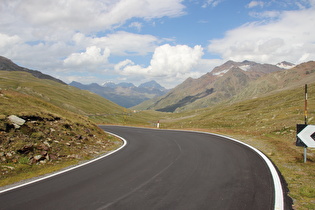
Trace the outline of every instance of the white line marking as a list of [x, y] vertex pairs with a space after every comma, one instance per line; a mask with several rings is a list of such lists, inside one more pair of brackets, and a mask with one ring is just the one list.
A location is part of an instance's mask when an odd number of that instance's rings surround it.
[[[218, 134], [210, 133], [209, 132], [193, 131], [186, 130], [184, 131], [186, 132], [194, 132], [207, 134], [219, 136], [239, 143], [246, 146], [250, 148], [260, 155], [266, 163], [269, 168], [273, 178], [275, 194], [275, 199], [274, 210], [283, 210], [284, 208], [284, 204], [283, 191], [281, 181], [277, 171], [272, 162], [261, 152], [257, 149], [245, 143], [230, 137]], [[121, 139], [124, 143], [124, 145], [119, 148], [118, 149], [106, 154], [106, 155], [102, 156], [87, 162], [59, 172], [50, 175], [30, 182], [7, 189], [0, 191], [0, 193], [2, 193], [21, 187], [40, 181], [49, 178], [66, 172], [80, 167], [96, 161], [114, 153], [118, 151], [127, 145], [127, 141], [123, 138], [115, 134], [108, 132], [106, 132]], [[183, 131], [185, 130], [175, 130], [173, 131]], [[145, 128], [148, 129], [152, 129], [150, 128]], [[164, 129], [159, 129], [162, 130]]]
[[227, 136], [212, 133], [196, 131], [192, 131], [195, 132], [209, 134], [218, 136], [237, 142], [246, 146], [253, 150], [261, 156], [266, 163], [272, 175], [274, 186], [275, 193], [275, 197], [274, 210], [283, 210], [284, 208], [284, 204], [283, 191], [281, 181], [278, 173], [275, 167], [268, 157], [262, 153], [262, 152], [255, 148], [245, 143]]
[[[207, 132], [189, 130], [185, 130], [167, 129], [162, 129], [146, 128], [142, 128], [145, 129], [162, 130], [166, 130], [171, 131], [169, 130], [178, 131], [192, 132], [201, 133], [219, 136], [225, 138], [239, 143], [253, 150], [261, 156], [266, 163], [269, 168], [270, 171], [273, 179], [275, 196], [274, 210], [284, 210], [284, 202], [283, 191], [281, 181], [278, 173], [275, 167], [268, 157], [262, 153], [262, 152], [255, 148], [245, 143], [230, 137], [218, 134]], [[126, 127], [131, 127], [138, 128], [140, 127], [128, 126], [123, 126]]]
[[86, 165], [101, 159], [106, 157], [120, 150], [127, 145], [127, 141], [123, 138], [115, 134], [105, 131], [107, 133], [111, 135], [115, 136], [119, 138], [124, 142], [122, 146], [117, 149], [110, 152], [104, 155], [89, 161], [78, 165], [76, 165], [67, 169], [60, 171], [54, 173], [43, 177], [41, 178], [35, 179], [35, 180], [24, 183], [23, 184], [8, 188], [1, 191], [0, 190], [0, 194], [11, 190], [19, 188], [25, 186], [41, 181], [58, 175], [75, 169]]

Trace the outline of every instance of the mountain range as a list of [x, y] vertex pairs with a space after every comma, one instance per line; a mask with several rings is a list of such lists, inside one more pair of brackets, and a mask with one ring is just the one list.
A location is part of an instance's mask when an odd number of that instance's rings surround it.
[[[285, 89], [291, 89], [315, 81], [315, 62], [311, 61], [297, 65], [284, 61], [275, 65], [267, 64], [262, 64], [246, 60], [242, 62], [228, 61], [221, 65], [214, 68], [214, 69], [197, 79], [189, 78], [171, 90], [166, 89], [154, 81], [147, 82], [140, 85], [138, 87], [131, 83], [121, 83], [117, 84], [110, 82], [105, 83], [101, 85], [94, 83], [86, 85], [74, 81], [69, 85], [95, 93], [125, 108], [132, 108], [138, 110], [154, 110], [164, 112], [179, 112], [203, 108], [222, 103], [240, 101], [261, 96], [275, 91], [279, 91]], [[51, 80], [61, 84], [66, 85], [63, 81], [37, 71], [21, 67], [4, 57], [0, 56], [0, 70], [15, 72], [20, 71], [27, 72], [38, 78]]]
[[307, 82], [311, 82], [315, 80], [315, 62], [313, 61], [297, 65], [284, 61], [275, 65], [267, 64], [262, 64], [246, 60], [241, 62], [228, 61], [222, 65], [214, 68], [211, 72], [207, 73], [199, 78], [195, 79], [189, 78], [163, 96], [144, 102], [134, 107], [134, 109], [147, 110], [155, 110], [165, 112], [180, 112], [186, 110], [190, 110], [207, 107], [221, 103], [228, 100], [236, 101], [237, 100], [243, 100], [251, 98], [277, 90], [281, 88], [288, 88], [297, 86]]
[[78, 82], [72, 81], [69, 85], [85, 90], [87, 90], [97, 94], [119, 105], [128, 108], [137, 105], [144, 101], [151, 99], [155, 97], [164, 95], [168, 90], [163, 87], [155, 81], [150, 81], [142, 84], [138, 86], [138, 87], [131, 83], [127, 83], [125, 82], [117, 84], [110, 82], [105, 83], [101, 85], [94, 83], [87, 85], [82, 84]]

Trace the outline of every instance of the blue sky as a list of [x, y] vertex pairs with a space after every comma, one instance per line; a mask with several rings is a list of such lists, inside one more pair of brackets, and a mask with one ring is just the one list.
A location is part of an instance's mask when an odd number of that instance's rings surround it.
[[240, 61], [249, 60], [261, 63], [268, 63], [275, 64], [285, 60], [296, 64], [315, 59], [315, 0], [151, 0], [40, 0], [0, 0], [0, 54], [25, 67], [38, 70], [58, 78], [66, 82], [76, 81], [86, 84], [95, 82], [100, 84], [110, 81], [117, 83], [122, 82], [131, 82], [137, 85], [151, 80], [155, 80], [167, 88], [175, 87], [189, 77], [197, 78], [210, 71], [216, 66], [220, 65], [229, 60]]

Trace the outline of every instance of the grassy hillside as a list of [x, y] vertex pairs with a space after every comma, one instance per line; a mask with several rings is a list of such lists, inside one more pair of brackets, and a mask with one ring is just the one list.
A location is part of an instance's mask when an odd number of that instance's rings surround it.
[[34, 96], [41, 99], [60, 107], [78, 114], [87, 115], [101, 114], [112, 113], [120, 113], [125, 109], [97, 95], [87, 91], [83, 91], [77, 88], [71, 86], [58, 83], [51, 80], [39, 79], [26, 72], [20, 72], [0, 71], [0, 88], [5, 89], [9, 89], [14, 90], [21, 93]]
[[[0, 155], [1, 175], [0, 186], [17, 180], [8, 178], [19, 176], [23, 178], [37, 174], [44, 173], [64, 166], [63, 163], [70, 164], [84, 158], [89, 158], [119, 145], [110, 137], [102, 133], [94, 123], [133, 125], [155, 127], [158, 120], [163, 128], [188, 129], [207, 131], [232, 136], [261, 150], [276, 164], [288, 183], [290, 194], [294, 201], [295, 209], [315, 209], [315, 181], [314, 177], [315, 155], [313, 150], [308, 149], [308, 162], [303, 164], [303, 148], [295, 146], [296, 136], [296, 124], [304, 124], [304, 82], [309, 83], [309, 124], [315, 124], [315, 85], [310, 75], [314, 74], [313, 68], [309, 69], [305, 67], [303, 71], [290, 71], [295, 73], [278, 72], [270, 75], [270, 77], [255, 84], [243, 92], [246, 96], [232, 99], [208, 108], [177, 113], [164, 113], [152, 111], [139, 111], [135, 112], [118, 106], [94, 94], [65, 85], [57, 84], [52, 81], [40, 80], [26, 73], [0, 71]], [[25, 126], [18, 130], [8, 127], [8, 121], [7, 116], [14, 114], [26, 120]], [[274, 88], [275, 81], [283, 81], [281, 88]], [[44, 158], [36, 160], [37, 155], [47, 156], [51, 159]], [[262, 87], [268, 88], [266, 92]], [[298, 83], [293, 82], [298, 79]]]
[[[0, 71], [0, 175], [0, 186], [7, 184], [26, 178], [49, 172], [66, 166], [108, 151], [118, 147], [122, 143], [118, 140], [111, 137], [98, 128], [96, 124], [90, 120], [101, 114], [103, 122], [121, 122], [126, 111], [121, 107], [101, 97], [86, 91], [82, 91], [76, 88], [50, 80], [43, 79], [39, 79], [26, 72], [11, 71]], [[26, 121], [20, 128], [16, 128], [8, 117], [14, 115]]]
[[[121, 145], [120, 141], [107, 135], [92, 122], [85, 117], [63, 109], [36, 97], [11, 90], [0, 90], [0, 175], [0, 186], [13, 183], [22, 179], [33, 177], [53, 171], [78, 162], [80, 160], [88, 159], [100, 154], [116, 148]], [[17, 116], [26, 121], [20, 128], [15, 128], [12, 122], [7, 118], [12, 115]]]
[[[315, 192], [314, 188], [315, 184], [315, 169], [315, 151], [308, 148], [308, 159], [307, 163], [303, 163], [303, 148], [295, 146], [296, 136], [296, 124], [304, 124], [304, 84], [299, 87], [274, 93], [266, 96], [235, 103], [230, 101], [210, 108], [175, 114], [169, 116], [160, 121], [162, 128], [171, 128], [190, 129], [208, 131], [234, 137], [259, 149], [272, 159], [286, 179], [290, 191], [289, 195], [293, 198], [295, 204], [295, 209], [315, 209]], [[308, 109], [309, 117], [308, 124], [315, 124], [315, 82], [309, 85], [309, 105]]]

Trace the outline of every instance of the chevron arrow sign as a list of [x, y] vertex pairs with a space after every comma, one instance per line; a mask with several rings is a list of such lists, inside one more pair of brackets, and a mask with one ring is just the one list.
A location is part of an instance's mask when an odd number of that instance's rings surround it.
[[302, 146], [306, 147], [315, 148], [315, 125], [310, 125], [298, 124], [297, 127], [297, 140], [296, 145], [298, 146]]

